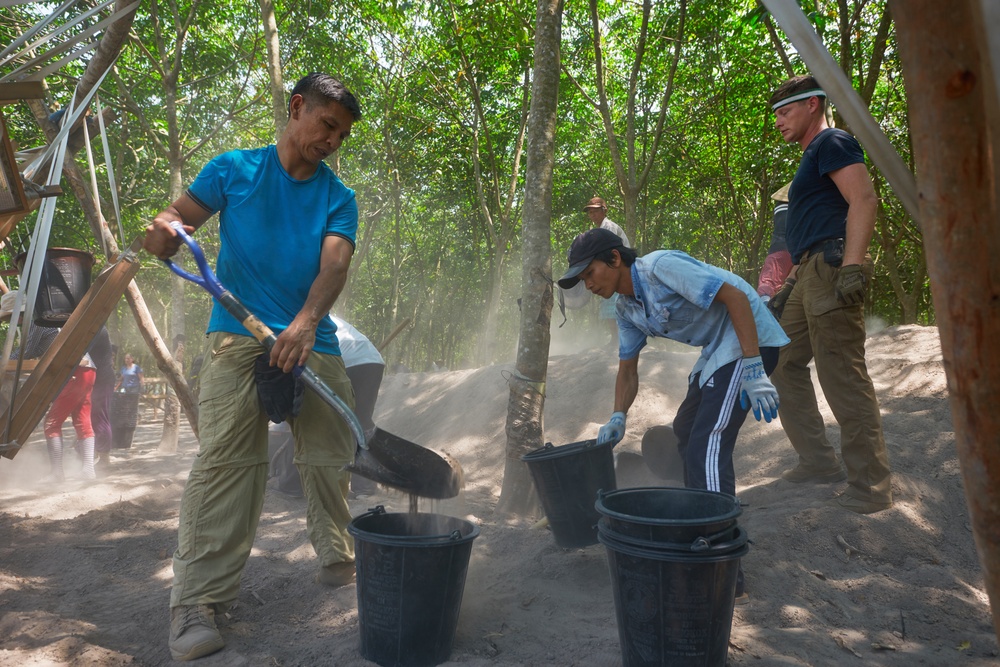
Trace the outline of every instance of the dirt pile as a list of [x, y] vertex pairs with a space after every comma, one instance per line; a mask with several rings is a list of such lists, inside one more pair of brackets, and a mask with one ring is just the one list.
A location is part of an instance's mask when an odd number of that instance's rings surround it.
[[[894, 327], [869, 337], [868, 361], [879, 395], [894, 476], [895, 507], [867, 518], [822, 505], [840, 485], [793, 485], [777, 477], [796, 460], [779, 426], [747, 422], [736, 450], [737, 486], [745, 509], [740, 521], [754, 541], [744, 563], [751, 603], [736, 610], [730, 648], [730, 665], [995, 665], [998, 651], [963, 494], [936, 328]], [[157, 454], [159, 425], [141, 425], [132, 457], [114, 459], [110, 475], [89, 486], [71, 481], [64, 489], [42, 488], [36, 481], [45, 471], [45, 449], [37, 439], [14, 460], [0, 460], [0, 665], [162, 665], [171, 662], [166, 646], [171, 553], [176, 541], [178, 499], [197, 444], [187, 431], [179, 456]], [[597, 667], [621, 664], [615, 616], [604, 546], [558, 549], [548, 531], [530, 529], [538, 517], [507, 518], [493, 512], [502, 481], [508, 365], [465, 371], [392, 375], [384, 380], [376, 417], [380, 428], [455, 456], [465, 470], [466, 490], [456, 499], [424, 504], [420, 509], [463, 517], [482, 527], [473, 551], [451, 664], [470, 666], [569, 665]], [[356, 588], [322, 589], [313, 583], [315, 560], [305, 532], [305, 502], [269, 492], [238, 605], [225, 621], [226, 650], [196, 663], [203, 665], [366, 666], [358, 653]], [[617, 361], [610, 345], [552, 356], [547, 387], [545, 439], [561, 445], [591, 437], [610, 414]], [[695, 358], [692, 352], [657, 340], [642, 353], [640, 394], [630, 414], [628, 434], [617, 451], [637, 453], [645, 429], [671, 421]], [[355, 516], [378, 503], [404, 513], [408, 500], [401, 493], [383, 492], [351, 501]], [[839, 429], [823, 404], [832, 441], [839, 442]], [[620, 479], [620, 486], [649, 480]]]

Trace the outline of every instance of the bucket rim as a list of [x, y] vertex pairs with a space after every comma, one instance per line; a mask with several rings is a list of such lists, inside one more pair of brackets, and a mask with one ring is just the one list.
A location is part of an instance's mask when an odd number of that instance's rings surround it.
[[[371, 543], [389, 546], [424, 547], [437, 547], [463, 545], [470, 542], [480, 535], [481, 530], [479, 526], [470, 521], [449, 515], [434, 513], [418, 512], [414, 514], [407, 512], [390, 512], [380, 511], [376, 509], [362, 514], [352, 520], [347, 527], [348, 533], [357, 539]], [[459, 538], [453, 537], [455, 530], [447, 534], [425, 535], [386, 535], [365, 530], [357, 526], [356, 522], [365, 519], [376, 517], [412, 517], [412, 516], [435, 517], [442, 517], [461, 523], [463, 528], [470, 527], [469, 533], [462, 533], [461, 529], [455, 529], [460, 532]]]
[[547, 443], [542, 447], [534, 450], [521, 456], [520, 459], [525, 462], [544, 461], [574, 455], [588, 451], [597, 451], [606, 448], [610, 448], [614, 446], [610, 443], [606, 443], [602, 445], [598, 445], [596, 439], [590, 439], [557, 446]]
[[[599, 514], [615, 519], [642, 525], [686, 527], [732, 520], [742, 515], [742, 509], [737, 498], [729, 494], [699, 489], [691, 489], [680, 487], [630, 487], [599, 493], [598, 498], [595, 502], [595, 507]], [[604, 499], [610, 496], [618, 497], [647, 491], [681, 491], [690, 493], [694, 495], [709, 495], [716, 498], [721, 497], [732, 501], [735, 508], [726, 513], [718, 515], [691, 519], [650, 517], [624, 513], [607, 507]]]
[[669, 562], [702, 563], [724, 562], [740, 558], [749, 552], [750, 541], [743, 527], [738, 527], [739, 537], [733, 541], [739, 543], [727, 551], [690, 552], [659, 550], [640, 546], [619, 541], [599, 530], [598, 535], [599, 542], [605, 546], [608, 551], [645, 559]]
[[[616, 531], [609, 526], [605, 516], [598, 523], [598, 532], [616, 543], [643, 549], [648, 549], [660, 552], [665, 552], [708, 555], [731, 552], [750, 541], [748, 534], [742, 526], [733, 525], [712, 535], [701, 536], [685, 541], [678, 541], [658, 540], [632, 536]], [[733, 537], [724, 541], [720, 539], [728, 533], [732, 533]]]

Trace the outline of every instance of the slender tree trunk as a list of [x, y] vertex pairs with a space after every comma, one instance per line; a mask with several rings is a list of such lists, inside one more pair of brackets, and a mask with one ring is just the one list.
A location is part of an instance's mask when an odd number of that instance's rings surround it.
[[[103, 33], [95, 53], [90, 59], [74, 93], [74, 100], [78, 101], [86, 96], [97, 83], [101, 76], [112, 64], [119, 54], [126, 38], [127, 38], [139, 4], [134, 9], [110, 24]], [[114, 12], [128, 7], [134, 0], [116, 0]]]
[[[1000, 119], [996, 72], [991, 70], [988, 25], [995, 25], [999, 12], [978, 0], [956, 0], [948, 4], [930, 0], [913, 0], [893, 6], [907, 95], [918, 185], [922, 229], [950, 396], [957, 447], [975, 540], [992, 609], [995, 632], [1000, 636], [1000, 422], [996, 408], [1000, 401], [1000, 355], [995, 344], [1000, 338], [1000, 310], [997, 293], [1000, 277], [1000, 246], [997, 166]], [[982, 12], [993, 12], [989, 22], [984, 21]]]
[[261, 14], [268, 57], [268, 71], [272, 101], [272, 110], [275, 126], [275, 141], [280, 137], [287, 123], [287, 113], [280, 58], [280, 42], [274, 12], [273, 0], [260, 0]]
[[552, 179], [554, 167], [556, 119], [560, 73], [560, 55], [562, 0], [537, 0], [534, 42], [534, 70], [528, 128], [528, 142], [523, 219], [522, 301], [516, 371], [509, 383], [510, 391], [506, 429], [506, 461], [503, 485], [497, 509], [502, 512], [524, 514], [537, 511], [538, 503], [526, 466], [520, 459], [522, 455], [542, 446], [544, 396], [549, 350], [553, 294], [551, 260]]
[[[185, 280], [179, 276], [172, 275], [169, 326], [175, 354], [173, 358], [175, 364], [183, 377], [183, 359], [175, 355], [179, 351], [183, 356], [183, 343], [185, 336]], [[167, 390], [164, 402], [163, 426], [158, 450], [167, 453], [176, 453], [179, 439], [180, 405], [174, 392]], [[181, 163], [171, 159], [169, 196], [171, 201], [176, 201], [182, 193]], [[171, 108], [174, 99], [169, 98]]]

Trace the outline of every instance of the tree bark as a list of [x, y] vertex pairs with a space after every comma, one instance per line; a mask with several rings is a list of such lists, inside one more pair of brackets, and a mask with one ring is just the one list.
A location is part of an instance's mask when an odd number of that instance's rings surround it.
[[1000, 422], [996, 408], [1000, 401], [1000, 356], [995, 343], [1000, 337], [1000, 264], [996, 261], [1000, 248], [997, 163], [998, 94], [989, 58], [989, 36], [981, 14], [980, 0], [957, 0], [949, 4], [930, 0], [913, 0], [893, 7], [910, 116], [926, 256], [941, 340], [957, 445], [973, 532], [993, 613], [994, 631], [1000, 636]]
[[534, 42], [534, 70], [528, 128], [528, 144], [523, 222], [522, 299], [516, 373], [511, 379], [506, 428], [506, 461], [503, 485], [497, 509], [501, 512], [523, 514], [538, 511], [538, 501], [526, 465], [519, 459], [522, 455], [542, 446], [544, 395], [549, 351], [553, 290], [551, 275], [551, 244], [552, 184], [554, 165], [557, 103], [560, 74], [560, 53], [562, 0], [537, 0]]
[[287, 114], [280, 58], [280, 42], [274, 12], [273, 0], [260, 0], [261, 14], [268, 57], [267, 67], [269, 78], [272, 102], [272, 111], [275, 127], [275, 142], [280, 137], [287, 123]]
[[[118, 56], [129, 33], [136, 12], [139, 6], [137, 1], [135, 8], [107, 26], [92, 58], [88, 61], [86, 69], [78, 84], [74, 94], [74, 103], [83, 99], [97, 83], [101, 76], [113, 63]], [[133, 4], [134, 0], [117, 0], [114, 7], [116, 12]]]

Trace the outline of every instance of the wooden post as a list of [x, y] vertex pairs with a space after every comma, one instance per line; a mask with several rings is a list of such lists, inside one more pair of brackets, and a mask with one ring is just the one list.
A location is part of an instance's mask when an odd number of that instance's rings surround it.
[[994, 630], [1000, 638], [1000, 411], [1000, 347], [1000, 236], [997, 225], [998, 217], [996, 155], [990, 148], [998, 126], [987, 121], [997, 108], [997, 97], [982, 32], [976, 26], [979, 0], [957, 0], [945, 4], [936, 0], [913, 0], [892, 5], [909, 107], [925, 250], [947, 377], [957, 446], [973, 530], [993, 615]]

